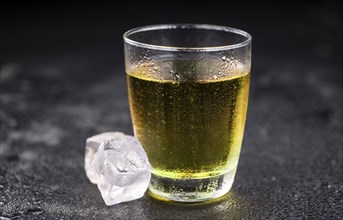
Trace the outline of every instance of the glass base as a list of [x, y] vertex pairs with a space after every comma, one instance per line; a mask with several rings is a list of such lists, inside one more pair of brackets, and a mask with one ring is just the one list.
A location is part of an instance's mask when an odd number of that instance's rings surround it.
[[195, 202], [204, 201], [220, 197], [227, 193], [231, 188], [234, 180], [236, 169], [217, 176], [211, 176], [207, 178], [195, 179], [177, 179], [169, 178], [158, 176], [152, 173], [151, 180], [149, 187], [150, 192], [160, 197], [170, 200], [182, 202]]

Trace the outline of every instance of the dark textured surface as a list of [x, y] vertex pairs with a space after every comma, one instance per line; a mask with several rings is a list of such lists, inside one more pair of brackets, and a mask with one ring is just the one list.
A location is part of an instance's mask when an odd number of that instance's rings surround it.
[[[118, 9], [114, 5], [98, 4], [87, 4], [82, 7], [72, 5], [68, 8], [57, 6], [18, 8], [10, 7], [8, 13], [3, 14], [2, 21], [9, 21], [3, 26], [1, 35], [0, 84], [0, 219], [207, 219], [343, 219], [343, 116], [342, 17], [339, 12], [339, 4], [334, 2], [315, 2], [315, 5], [282, 5], [274, 9], [268, 9], [266, 4], [252, 8], [247, 17], [238, 16], [239, 12], [224, 15], [224, 8], [217, 13], [215, 7], [199, 8], [191, 13], [182, 8], [174, 17], [167, 11], [146, 14], [134, 10], [124, 23], [122, 10], [128, 10], [130, 6]], [[142, 199], [109, 207], [105, 205], [96, 186], [91, 184], [85, 176], [83, 163], [85, 138], [100, 132], [114, 130], [132, 134], [124, 72], [121, 34], [125, 30], [145, 23], [187, 22], [216, 23], [242, 28], [252, 33], [254, 40], [252, 81], [246, 131], [237, 176], [232, 190], [224, 199], [206, 204], [174, 204], [157, 201], [147, 195]], [[205, 10], [213, 11], [211, 16], [206, 16]], [[170, 11], [178, 9], [174, 4]]]

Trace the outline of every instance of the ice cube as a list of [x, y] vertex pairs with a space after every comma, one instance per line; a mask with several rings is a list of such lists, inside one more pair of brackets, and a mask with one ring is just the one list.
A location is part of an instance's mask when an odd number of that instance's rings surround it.
[[124, 136], [124, 134], [120, 132], [106, 132], [91, 137], [87, 139], [86, 143], [85, 162], [85, 166], [86, 174], [89, 179], [93, 184], [97, 184], [97, 173], [95, 167], [91, 167], [91, 164], [93, 160], [95, 153], [97, 152], [100, 145], [101, 144], [107, 140], [109, 140], [112, 138], [119, 138], [123, 136]]
[[142, 197], [147, 189], [150, 181], [151, 173], [151, 166], [144, 150], [138, 140], [134, 137], [118, 132], [107, 132], [89, 138], [87, 139], [85, 161], [85, 168], [87, 176], [92, 183], [97, 184], [106, 205], [112, 205], [127, 201], [134, 200]]

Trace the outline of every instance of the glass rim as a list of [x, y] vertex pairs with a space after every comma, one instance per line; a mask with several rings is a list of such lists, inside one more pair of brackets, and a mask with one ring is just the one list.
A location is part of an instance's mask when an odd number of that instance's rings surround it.
[[[200, 52], [221, 51], [230, 50], [240, 48], [251, 44], [252, 38], [250, 34], [245, 31], [235, 28], [225, 26], [209, 24], [190, 24], [184, 23], [186, 24], [160, 24], [144, 26], [139, 27], [131, 29], [127, 31], [123, 34], [124, 42], [129, 44], [135, 46], [148, 49], [160, 50], [164, 51], [185, 52]], [[189, 29], [208, 30], [228, 32], [246, 37], [246, 39], [238, 43], [231, 44], [220, 46], [190, 47], [166, 46], [145, 43], [130, 39], [130, 35], [137, 33], [148, 31], [161, 30], [170, 30], [172, 29]]]

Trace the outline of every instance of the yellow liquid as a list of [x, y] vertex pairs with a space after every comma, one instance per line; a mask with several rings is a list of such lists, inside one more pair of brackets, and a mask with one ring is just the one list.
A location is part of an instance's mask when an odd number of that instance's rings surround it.
[[[238, 72], [229, 76], [216, 79], [196, 79], [188, 76], [202, 76], [207, 69], [202, 72], [203, 65], [199, 65], [195, 68], [191, 68], [192, 62], [181, 60], [177, 61], [173, 60], [173, 65], [177, 67], [175, 75], [179, 76], [179, 81], [170, 79], [164, 80], [148, 77], [156, 72], [150, 72], [149, 65], [143, 65], [127, 73], [127, 79], [131, 114], [133, 122], [135, 134], [145, 149], [153, 169], [152, 173], [158, 176], [175, 179], [205, 178], [222, 174], [231, 170], [235, 170], [238, 162], [244, 129], [247, 107], [250, 77], [250, 73]], [[215, 61], [205, 61], [213, 65]]]

